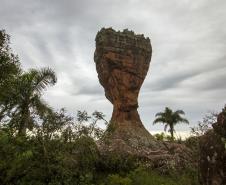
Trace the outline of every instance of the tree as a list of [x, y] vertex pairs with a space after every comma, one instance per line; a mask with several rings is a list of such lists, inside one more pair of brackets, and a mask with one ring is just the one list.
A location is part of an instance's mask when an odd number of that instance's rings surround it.
[[217, 117], [219, 113], [218, 112], [210, 111], [211, 112], [207, 112], [204, 116], [201, 121], [199, 121], [197, 125], [193, 127], [191, 127], [191, 134], [195, 136], [199, 136], [197, 137], [204, 135], [208, 130], [212, 129], [212, 124], [216, 122], [217, 122]]
[[161, 123], [165, 124], [164, 131], [166, 131], [169, 126], [169, 131], [171, 135], [171, 139], [174, 140], [174, 133], [175, 131], [174, 126], [179, 123], [185, 123], [189, 124], [188, 120], [180, 116], [185, 114], [183, 110], [172, 111], [170, 108], [166, 107], [164, 111], [165, 112], [160, 112], [155, 115], [156, 119], [154, 120], [153, 124], [160, 123]]
[[[103, 122], [107, 125], [108, 123], [105, 118], [105, 116], [102, 112], [96, 111], [93, 112], [91, 117], [87, 112], [88, 111], [82, 111], [78, 110], [77, 113], [77, 121], [78, 121], [76, 125], [76, 129], [79, 137], [83, 135], [91, 137], [96, 139], [100, 138], [103, 134], [103, 130], [99, 127], [97, 125], [98, 121], [105, 121]], [[91, 123], [90, 121], [91, 119]]]
[[[40, 117], [42, 120], [41, 124], [38, 124], [36, 128], [37, 128], [36, 130], [38, 131], [38, 135], [40, 135], [46, 140], [50, 140], [54, 138], [58, 138], [59, 137], [59, 133], [64, 133], [64, 127], [70, 127], [71, 124], [73, 124], [73, 117], [70, 116], [66, 114], [66, 110], [63, 108], [62, 108], [58, 111], [48, 111], [44, 113], [45, 114], [40, 116]], [[69, 140], [69, 136], [67, 135], [68, 136], [63, 136], [67, 138], [64, 140]]]
[[47, 86], [55, 84], [57, 79], [55, 74], [54, 71], [49, 68], [44, 68], [39, 70], [33, 69], [20, 75], [18, 79], [14, 81], [13, 88], [10, 99], [13, 101], [14, 108], [13, 106], [13, 118], [17, 118], [16, 119], [16, 121], [12, 118], [11, 123], [18, 123], [18, 134], [20, 135], [24, 135], [26, 134], [26, 130], [28, 127], [32, 127], [34, 122], [33, 117], [30, 115], [33, 113], [38, 115], [42, 115], [46, 111], [50, 111], [51, 109], [41, 98], [42, 92]]
[[10, 42], [10, 38], [8, 34], [3, 30], [0, 30], [0, 78], [0, 121], [4, 118], [6, 113], [11, 107], [12, 106], [11, 101], [9, 101], [8, 95], [11, 94], [10, 89], [11, 91], [11, 87], [12, 81], [16, 79], [21, 73], [20, 63], [18, 57], [12, 53], [10, 46], [9, 47]]
[[13, 54], [10, 47], [9, 46], [10, 42], [10, 38], [8, 34], [6, 34], [4, 30], [0, 30], [0, 67], [1, 71], [0, 76], [0, 88], [6, 80], [8, 80], [16, 75], [21, 72], [21, 70], [19, 60], [17, 56]]

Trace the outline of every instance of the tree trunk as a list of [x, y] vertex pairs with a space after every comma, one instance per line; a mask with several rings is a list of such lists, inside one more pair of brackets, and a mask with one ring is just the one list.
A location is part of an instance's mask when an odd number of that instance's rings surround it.
[[174, 130], [173, 126], [170, 126], [170, 129], [171, 139], [174, 140]]
[[19, 123], [18, 135], [21, 136], [25, 136], [26, 134], [26, 129], [28, 125], [28, 120], [30, 116], [29, 108], [30, 107], [26, 106], [22, 109], [21, 114], [22, 112], [21, 118], [20, 125]]

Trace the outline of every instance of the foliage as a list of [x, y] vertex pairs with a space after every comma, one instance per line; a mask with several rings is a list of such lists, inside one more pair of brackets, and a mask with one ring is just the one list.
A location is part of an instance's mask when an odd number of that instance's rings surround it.
[[132, 185], [132, 180], [128, 177], [122, 177], [117, 174], [115, 175], [109, 175], [107, 181], [108, 181], [108, 185]]
[[12, 106], [13, 99], [8, 97], [11, 93], [12, 85], [13, 82], [18, 76], [21, 72], [20, 63], [18, 57], [12, 53], [10, 46], [9, 47], [10, 42], [10, 38], [8, 34], [6, 34], [4, 30], [0, 30], [0, 79], [0, 122], [7, 114], [7, 112]]
[[162, 141], [170, 141], [175, 140], [175, 136], [172, 140], [172, 136], [167, 135], [163, 132], [159, 133], [153, 135], [157, 140]]
[[4, 30], [0, 30], [0, 67], [1, 71], [0, 76], [0, 87], [6, 87], [7, 83], [9, 82], [10, 78], [13, 78], [19, 74], [21, 70], [19, 60], [17, 56], [13, 54], [9, 45], [10, 43], [10, 37]]
[[174, 140], [174, 133], [175, 131], [174, 126], [179, 123], [189, 123], [188, 120], [180, 116], [185, 114], [184, 111], [180, 110], [175, 111], [175, 112], [170, 109], [171, 108], [166, 107], [164, 111], [165, 112], [160, 112], [155, 115], [156, 119], [154, 120], [153, 124], [160, 123], [161, 123], [165, 124], [164, 131], [166, 131], [169, 126], [169, 131], [171, 135], [171, 139]]
[[196, 179], [197, 174], [194, 170], [188, 169], [187, 170], [180, 173], [177, 173], [173, 172], [169, 175], [161, 175], [156, 172], [152, 170], [148, 170], [144, 168], [138, 168], [123, 176], [121, 176], [117, 174], [111, 175], [107, 178], [107, 182], [104, 184], [127, 185], [199, 185], [197, 177]]
[[22, 72], [18, 58], [18, 57], [13, 54], [9, 46], [9, 37], [3, 29], [0, 33], [0, 67], [1, 71], [0, 80], [0, 121], [8, 124], [12, 128], [16, 129], [20, 135], [25, 135], [27, 128], [31, 129], [34, 125], [35, 121], [34, 119], [35, 115], [43, 114], [47, 111], [51, 111], [50, 107], [41, 99], [41, 95], [43, 90], [49, 85], [54, 85], [56, 82], [56, 76], [53, 70], [47, 68], [39, 69], [41, 70], [32, 69], [27, 72]]
[[136, 158], [131, 156], [120, 154], [122, 153], [111, 152], [113, 153], [108, 153], [107, 155], [103, 155], [101, 156], [102, 160], [99, 161], [98, 166], [97, 166], [99, 171], [110, 173], [115, 173], [115, 172], [119, 173], [123, 173], [131, 171], [131, 170], [136, 168], [137, 166]]
[[[130, 185], [161, 184], [170, 185], [179, 184], [193, 185], [197, 184], [193, 180], [194, 173], [181, 173], [181, 179], [176, 173], [172, 176], [161, 176], [156, 172], [141, 168], [136, 169], [138, 164], [134, 158], [115, 153], [105, 156], [99, 154], [96, 142], [97, 139], [103, 137], [103, 130], [98, 125], [99, 122], [103, 122], [107, 125], [108, 124], [103, 113], [98, 111], [93, 112], [90, 116], [86, 111], [78, 111], [76, 118], [68, 114], [64, 108], [57, 111], [53, 110], [48, 104], [41, 99], [42, 93], [48, 86], [56, 84], [56, 76], [54, 71], [48, 68], [39, 69], [32, 69], [24, 73], [20, 67], [19, 58], [13, 54], [9, 46], [9, 36], [2, 30], [0, 33], [0, 136], [0, 184], [3, 185], [91, 185]], [[115, 128], [109, 126], [107, 130], [111, 131]], [[177, 117], [173, 117], [174, 121], [180, 119]], [[27, 128], [30, 131], [26, 132]]]
[[107, 124], [109, 123], [104, 119], [105, 115], [103, 113], [98, 111], [94, 111], [91, 116], [85, 111], [79, 111], [81, 110], [77, 111], [77, 117], [76, 119], [77, 121], [73, 128], [69, 128], [72, 129], [73, 129], [77, 131], [77, 137], [86, 136], [88, 136], [94, 138], [95, 140], [101, 138], [103, 134], [103, 129], [102, 129], [98, 126], [98, 122], [100, 121], [104, 121], [106, 125]]
[[200, 153], [199, 148], [199, 141], [200, 137], [196, 136], [192, 136], [188, 137], [184, 142], [183, 140], [183, 144], [186, 144], [184, 145], [191, 149], [194, 161], [196, 159], [197, 162], [199, 158], [199, 151]]
[[76, 182], [87, 181], [88, 177], [92, 179], [94, 169], [98, 159], [98, 153], [96, 145], [92, 138], [87, 138], [83, 137], [71, 143], [64, 143], [57, 139], [48, 140], [44, 140], [44, 138], [36, 137], [29, 138], [16, 136], [16, 137], [11, 136], [5, 131], [0, 131], [0, 181], [2, 185], [11, 184], [73, 184]]
[[217, 117], [218, 113], [214, 112], [209, 112], [203, 117], [202, 121], [199, 121], [197, 126], [191, 127], [191, 134], [195, 136], [201, 136], [205, 134], [208, 130], [212, 128], [212, 124], [216, 122], [217, 121]]
[[48, 68], [44, 68], [40, 70], [38, 70], [32, 69], [20, 75], [13, 85], [13, 90], [11, 93], [11, 95], [14, 100], [13, 112], [14, 116], [18, 119], [15, 122], [13, 118], [12, 119], [10, 123], [10, 124], [18, 128], [18, 134], [23, 135], [27, 134], [26, 133], [26, 129], [28, 128], [32, 128], [35, 122], [33, 118], [32, 113], [36, 115], [41, 115], [45, 113], [43, 112], [51, 111], [51, 108], [42, 100], [41, 99], [41, 94], [44, 89], [49, 85], [54, 85], [56, 82], [56, 77], [55, 72]]
[[[80, 169], [79, 170], [80, 172], [85, 173], [94, 170], [99, 157], [99, 155], [97, 147], [93, 139], [89, 137], [85, 136], [83, 136], [74, 141], [74, 145], [73, 145], [76, 150], [76, 155], [77, 165], [78, 165]], [[73, 148], [72, 151], [73, 153]]]
[[94, 139], [83, 136], [75, 141], [64, 143], [60, 139], [42, 140], [38, 137], [18, 137], [20, 136], [13, 137], [5, 130], [1, 130], [0, 135], [0, 181], [2, 185], [14, 184], [15, 185], [24, 185], [33, 184], [42, 185], [46, 184], [51, 185], [63, 184], [72, 185], [76, 184], [87, 185], [96, 185], [100, 184], [105, 185], [118, 185], [157, 185], [161, 184], [166, 185], [194, 185], [198, 184], [196, 171], [189, 169], [180, 173], [174, 172], [168, 175], [161, 175], [154, 171], [143, 168], [134, 169], [134, 167], [129, 167], [125, 170], [124, 166], [118, 167], [118, 171], [102, 171], [97, 164], [106, 160], [99, 156]]

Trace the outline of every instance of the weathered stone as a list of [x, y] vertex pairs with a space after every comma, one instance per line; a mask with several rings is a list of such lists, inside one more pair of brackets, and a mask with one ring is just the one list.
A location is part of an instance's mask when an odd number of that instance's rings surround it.
[[111, 28], [106, 29], [102, 28], [98, 33], [96, 37], [96, 48], [94, 58], [99, 80], [105, 91], [105, 96], [113, 105], [113, 112], [110, 124], [105, 134], [105, 137], [98, 142], [98, 146], [101, 154], [105, 155], [108, 153], [115, 152], [135, 156], [143, 160], [147, 160], [150, 166], [160, 166], [166, 168], [176, 168], [183, 167], [190, 164], [190, 160], [191, 158], [189, 149], [181, 145], [161, 142], [156, 140], [144, 127], [141, 121], [137, 110], [138, 106], [138, 97], [140, 89], [148, 71], [152, 53], [152, 49], [150, 39], [146, 38], [142, 35], [138, 35], [131, 31], [125, 30], [121, 32], [117, 32]]
[[226, 107], [225, 107], [222, 112], [218, 115], [217, 122], [213, 124], [213, 129], [209, 131], [204, 135], [200, 138], [200, 180], [202, 184], [203, 185], [225, 185], [226, 183]]
[[[138, 104], [137, 98], [142, 84], [146, 76], [149, 66], [151, 58], [152, 50], [149, 38], [146, 38], [142, 35], [138, 35], [134, 34], [134, 32], [126, 30], [122, 32], [117, 32], [110, 28], [106, 29], [102, 28], [98, 33], [96, 37], [96, 49], [94, 57], [98, 74], [99, 80], [101, 84], [104, 88], [106, 97], [113, 105], [113, 112], [110, 124], [112, 128], [114, 128], [115, 132], [123, 132], [125, 129], [127, 134], [129, 131], [131, 135], [142, 135], [150, 137], [150, 134], [146, 130], [143, 125], [137, 112]], [[135, 133], [139, 132], [139, 134]], [[117, 134], [120, 136], [121, 134]]]

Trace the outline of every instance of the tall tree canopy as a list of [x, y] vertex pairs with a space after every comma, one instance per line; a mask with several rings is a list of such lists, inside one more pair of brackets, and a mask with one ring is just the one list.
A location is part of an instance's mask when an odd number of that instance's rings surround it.
[[9, 47], [10, 42], [10, 38], [8, 34], [3, 30], [0, 30], [0, 122], [3, 117], [4, 117], [6, 112], [12, 107], [11, 101], [9, 98], [9, 94], [11, 94], [12, 84], [13, 82], [21, 73], [20, 63], [18, 57], [12, 53], [10, 46]]

